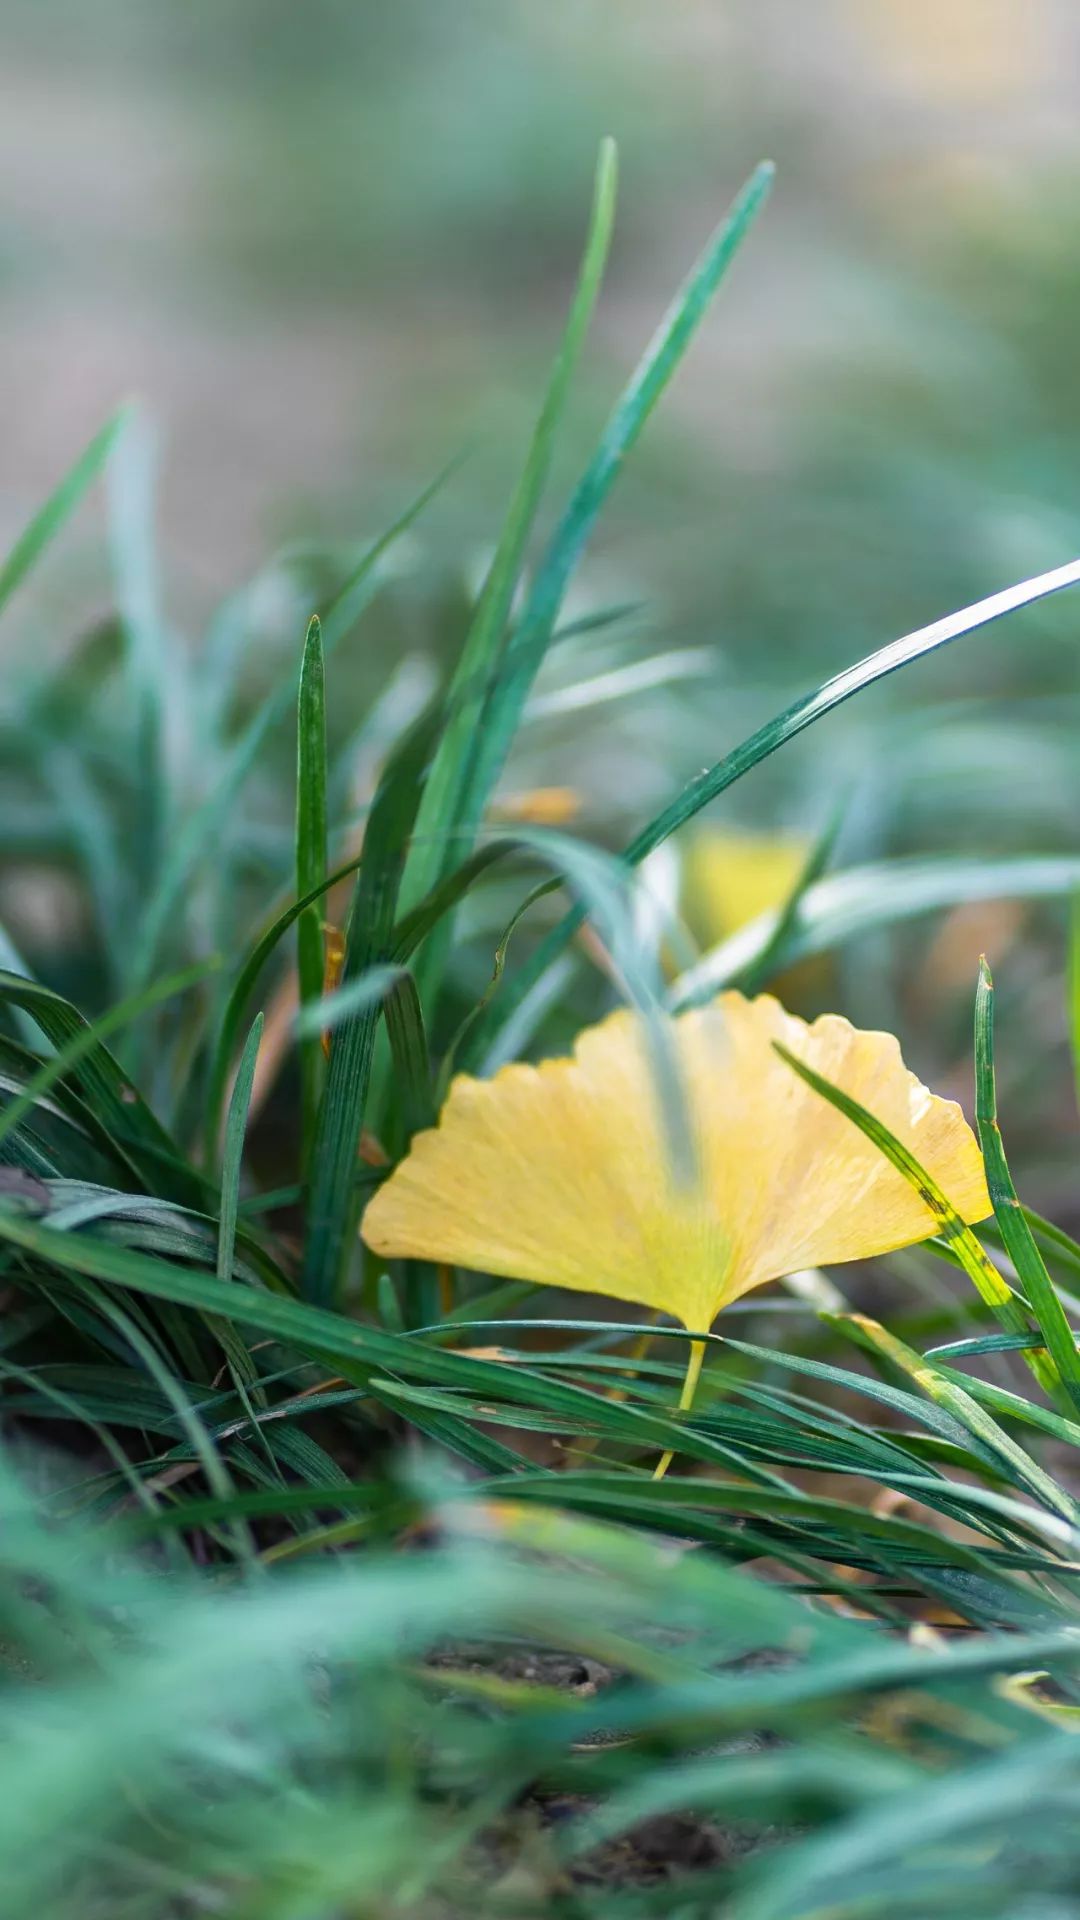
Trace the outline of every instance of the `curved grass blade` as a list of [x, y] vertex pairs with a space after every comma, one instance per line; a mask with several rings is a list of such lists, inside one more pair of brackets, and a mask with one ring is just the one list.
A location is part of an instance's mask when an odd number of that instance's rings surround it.
[[[327, 763], [325, 680], [321, 624], [315, 615], [307, 628], [300, 674], [297, 733], [296, 885], [298, 899], [321, 887], [326, 880], [328, 865]], [[296, 928], [299, 1005], [303, 1009], [323, 995], [324, 949], [319, 912], [311, 907], [300, 914]], [[307, 1167], [314, 1135], [323, 1076], [323, 1057], [318, 1032], [301, 1038], [300, 1057], [301, 1091], [301, 1166]]]
[[297, 1015], [294, 1029], [301, 1038], [309, 1038], [329, 1034], [346, 1021], [385, 999], [406, 974], [406, 970], [398, 965], [383, 964], [372, 966], [344, 987], [340, 987], [310, 1004]]
[[[626, 847], [622, 856], [631, 866], [639, 863], [708, 804], [787, 743], [855, 695], [883, 679], [948, 644], [1023, 607], [1080, 583], [1080, 559], [1023, 581], [884, 646], [816, 688], [761, 727], [709, 769], [694, 778]], [[583, 919], [581, 909], [575, 909], [547, 936], [504, 998], [504, 1015], [509, 1016], [563, 951]]]
[[984, 956], [980, 963], [975, 1013], [976, 1116], [990, 1195], [1004, 1244], [1074, 1411], [1080, 1409], [1080, 1358], [1076, 1338], [1021, 1207], [1007, 1163], [997, 1115], [993, 1012], [994, 1008], [992, 976]]
[[207, 1165], [214, 1165], [221, 1136], [222, 1117], [231, 1066], [244, 1013], [261, 973], [280, 941], [304, 911], [322, 899], [330, 888], [357, 871], [363, 860], [362, 852], [331, 872], [321, 884], [291, 903], [269, 926], [250, 951], [230, 992], [221, 1020], [211, 1059], [206, 1103], [204, 1153]]
[[[113, 1296], [99, 1293], [94, 1304], [114, 1326], [131, 1352], [153, 1380], [172, 1409], [179, 1427], [186, 1435], [195, 1457], [200, 1463], [210, 1492], [220, 1501], [228, 1502], [235, 1497], [236, 1489], [226, 1464], [199, 1414], [179, 1381], [162, 1359], [151, 1340], [146, 1337]], [[240, 1558], [253, 1566], [256, 1551], [245, 1521], [232, 1518], [225, 1521]]]

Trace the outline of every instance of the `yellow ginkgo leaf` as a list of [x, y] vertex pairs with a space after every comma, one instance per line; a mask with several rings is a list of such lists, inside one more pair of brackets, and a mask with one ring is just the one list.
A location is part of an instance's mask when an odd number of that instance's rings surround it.
[[870, 1110], [912, 1151], [968, 1223], [991, 1213], [978, 1145], [958, 1106], [933, 1095], [905, 1068], [894, 1036], [858, 1030], [831, 1014], [807, 1025], [766, 995], [753, 1000], [728, 992], [711, 1005], [672, 1019], [669, 1032], [696, 1151], [696, 1170], [682, 1180], [673, 1167], [642, 1022], [625, 1010], [580, 1035], [573, 1057], [504, 1068], [489, 1081], [456, 1078], [437, 1128], [423, 1133], [365, 1211], [362, 1235], [376, 1253], [424, 1258], [567, 1289], [605, 1294], [674, 1316], [693, 1332], [707, 1329], [721, 1308], [752, 1288], [796, 1270], [869, 1257], [924, 1239], [936, 1230], [936, 1218], [919, 1194], [852, 1123], [807, 1086], [775, 1053], [776, 1040]]

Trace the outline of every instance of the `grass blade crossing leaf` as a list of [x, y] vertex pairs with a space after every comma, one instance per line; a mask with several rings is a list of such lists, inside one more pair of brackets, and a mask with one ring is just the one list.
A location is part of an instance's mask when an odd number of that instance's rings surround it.
[[[1007, 1332], [1021, 1334], [1031, 1332], [1025, 1308], [983, 1250], [973, 1231], [959, 1216], [940, 1187], [906, 1146], [878, 1119], [853, 1098], [812, 1069], [778, 1041], [773, 1043], [778, 1053], [801, 1078], [862, 1131], [915, 1189], [940, 1223], [940, 1231], [978, 1291]], [[1059, 1402], [1059, 1410], [1067, 1416], [1070, 1410], [1067, 1396], [1063, 1395], [1058, 1370], [1049, 1356], [1035, 1350], [1024, 1355], [1044, 1390]]]

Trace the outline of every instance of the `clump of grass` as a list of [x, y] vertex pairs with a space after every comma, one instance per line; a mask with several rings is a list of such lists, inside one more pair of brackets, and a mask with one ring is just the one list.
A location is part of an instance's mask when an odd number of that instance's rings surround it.
[[[663, 321], [534, 565], [530, 563], [554, 442], [601, 279], [614, 209], [614, 154], [603, 149], [578, 290], [534, 436], [456, 667], [402, 725], [352, 715], [333, 750], [343, 648], [378, 585], [381, 561], [429, 503], [428, 490], [323, 593], [286, 676], [245, 711], [234, 676], [244, 609], [228, 608], [203, 659], [177, 660], [155, 592], [146, 461], [130, 422], [118, 421], [90, 446], [0, 569], [0, 602], [12, 596], [100, 472], [109, 469], [118, 615], [83, 638], [59, 675], [24, 682], [11, 718], [10, 762], [31, 768], [34, 806], [12, 834], [20, 858], [59, 857], [89, 905], [96, 984], [84, 1003], [35, 978], [9, 941], [0, 987], [0, 1244], [4, 1259], [3, 1653], [0, 1864], [10, 1918], [222, 1914], [272, 1920], [368, 1913], [671, 1913], [674, 1892], [622, 1838], [659, 1819], [694, 1817], [698, 1868], [678, 1874], [678, 1911], [766, 1920], [817, 1913], [1014, 1915], [1074, 1911], [1079, 1507], [1073, 1489], [1080, 1373], [1070, 1318], [1080, 1245], [1020, 1205], [998, 1131], [989, 974], [977, 997], [978, 1113], [997, 1225], [980, 1242], [937, 1194], [939, 1307], [880, 1325], [835, 1293], [762, 1298], [710, 1336], [696, 1410], [674, 1411], [687, 1334], [589, 1318], [536, 1317], [528, 1288], [365, 1259], [355, 1228], [367, 1195], [434, 1112], [450, 1070], [505, 1059], [547, 1031], [572, 968], [595, 956], [654, 1019], [752, 971], [758, 982], [862, 929], [973, 898], [1070, 895], [1079, 877], [1073, 860], [928, 860], [827, 875], [825, 842], [779, 911], [664, 984], [664, 954], [635, 911], [633, 869], [725, 790], [855, 693], [991, 620], [1080, 580], [1080, 562], [1026, 582], [879, 650], [798, 701], [685, 786], [617, 854], [548, 828], [492, 824], [496, 787], [559, 622], [567, 585], [614, 482], [767, 194], [769, 170], [752, 175]], [[296, 804], [263, 815], [258, 780], [296, 713]], [[873, 1116], [823, 1081], [816, 1085], [926, 1194], [929, 1178]], [[458, 915], [490, 897], [504, 917], [471, 970]], [[381, 765], [359, 815], [347, 779], [358, 752]], [[1031, 1360], [1030, 1391], [988, 1375], [1011, 1352]], [[545, 926], [543, 897], [561, 890], [572, 906]], [[328, 926], [340, 932], [340, 964], [325, 978]], [[957, 1265], [975, 1283], [970, 1303], [950, 1285]]]

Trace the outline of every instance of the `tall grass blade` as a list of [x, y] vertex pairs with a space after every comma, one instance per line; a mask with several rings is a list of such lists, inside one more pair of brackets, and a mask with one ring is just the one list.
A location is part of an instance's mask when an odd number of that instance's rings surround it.
[[1021, 1207], [1008, 1166], [997, 1115], [994, 1049], [994, 989], [989, 967], [984, 957], [980, 964], [975, 1013], [976, 1115], [988, 1186], [1004, 1244], [1074, 1410], [1080, 1408], [1080, 1361], [1076, 1338]]
[[498, 673], [485, 702], [477, 750], [470, 769], [465, 817], [476, 824], [494, 787], [520, 721], [525, 702], [552, 637], [566, 588], [623, 464], [682, 359], [720, 283], [763, 206], [772, 185], [774, 169], [767, 161], [757, 168], [734, 201], [668, 311], [620, 397], [540, 563], [521, 618], [510, 637]]
[[498, 544], [447, 697], [446, 721], [418, 814], [415, 842], [406, 866], [400, 901], [405, 910], [417, 903], [467, 848], [469, 821], [463, 806], [470, 785], [470, 767], [477, 750], [481, 718], [504, 643], [506, 628], [550, 466], [555, 439], [603, 277], [614, 218], [616, 183], [616, 153], [613, 141], [604, 140], [599, 152], [592, 210], [575, 295], [521, 476], [511, 499]]
[[255, 1018], [240, 1061], [231, 1096], [225, 1132], [216, 1269], [219, 1279], [230, 1280], [233, 1272], [240, 1187], [247, 1121], [259, 1048], [263, 1031], [264, 1019], [261, 1013]]
[[[309, 1187], [303, 1286], [307, 1299], [329, 1305], [336, 1296], [357, 1213], [356, 1161], [367, 1101], [379, 1011], [375, 1002], [360, 1009], [335, 1029], [315, 1138]], [[385, 965], [391, 953], [399, 887], [425, 776], [438, 726], [438, 715], [425, 714], [391, 756], [373, 802], [365, 833], [364, 852], [350, 913], [341, 983], [343, 993], [372, 968]]]
[[[300, 675], [297, 738], [296, 881], [298, 898], [318, 889], [326, 880], [328, 865], [327, 764], [325, 683], [321, 623], [313, 616], [307, 629]], [[296, 926], [299, 1008], [303, 1009], [322, 995], [324, 975], [324, 946], [320, 915], [316, 907], [302, 912]], [[301, 1088], [301, 1166], [308, 1164], [316, 1122], [323, 1075], [323, 1056], [318, 1034], [301, 1039], [300, 1054]]]

